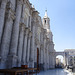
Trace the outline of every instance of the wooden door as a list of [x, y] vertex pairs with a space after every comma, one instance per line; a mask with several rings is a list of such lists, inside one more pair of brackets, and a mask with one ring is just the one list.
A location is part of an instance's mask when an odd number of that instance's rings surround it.
[[37, 69], [39, 72], [39, 49], [37, 47]]

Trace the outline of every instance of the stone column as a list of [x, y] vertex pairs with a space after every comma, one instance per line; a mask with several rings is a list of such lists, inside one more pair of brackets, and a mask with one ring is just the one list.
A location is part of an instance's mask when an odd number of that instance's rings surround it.
[[[22, 4], [22, 0], [17, 0], [16, 14], [16, 19], [15, 19], [12, 33], [11, 45], [10, 49], [10, 53], [9, 58], [10, 56], [9, 60], [12, 67], [15, 67], [16, 65], [17, 58], [16, 60], [17, 56], [16, 57], [17, 52], [17, 48], [18, 42], [19, 30], [19, 26], [21, 15]], [[11, 63], [12, 61], [12, 65]]]
[[31, 15], [30, 17], [30, 32], [31, 30]]
[[53, 64], [53, 67], [51, 68], [55, 68], [54, 59], [54, 51], [52, 55], [53, 59], [53, 63], [52, 61]]
[[49, 53], [49, 69], [50, 67], [50, 51]]
[[[9, 48], [11, 36], [12, 28], [14, 17], [14, 12], [11, 11], [13, 11], [10, 7], [8, 10], [7, 8], [8, 14], [6, 20], [4, 31], [3, 38], [2, 38], [1, 51], [1, 56], [2, 58], [1, 63], [1, 67], [4, 68], [6, 64], [5, 62], [7, 61], [7, 57], [9, 52]], [[8, 63], [7, 62], [7, 64], [8, 64]], [[4, 64], [5, 64], [5, 65], [4, 66]]]
[[49, 68], [49, 42], [48, 44], [48, 70]]
[[[23, 3], [23, 7], [22, 10], [23, 8], [22, 15], [21, 22], [25, 24], [24, 18], [25, 16], [25, 3]], [[25, 1], [27, 0], [23, 0]]]
[[27, 55], [27, 63], [29, 67], [29, 62], [30, 50], [30, 41], [32, 34], [33, 33], [29, 32], [28, 43]]
[[[48, 64], [47, 64], [47, 48], [46, 48], [46, 53], [45, 52], [46, 56], [45, 56], [45, 70], [47, 70]], [[46, 46], [47, 47], [47, 46]]]
[[[47, 49], [46, 53], [47, 51], [46, 55], [46, 59], [47, 63], [45, 64], [47, 64], [46, 68], [47, 67], [48, 70], [48, 44], [47, 45]], [[48, 41], [47, 40], [47, 42], [48, 42]]]
[[22, 24], [20, 26], [20, 31], [19, 38], [18, 51], [18, 62], [17, 60], [18, 64], [18, 67], [22, 66], [21, 65], [22, 55], [23, 45], [24, 33], [25, 26], [26, 25]]
[[43, 49], [43, 45], [39, 46], [41, 47], [40, 50], [40, 69], [43, 70], [43, 62], [44, 64], [43, 59], [44, 54]]
[[[24, 21], [25, 13], [25, 0], [24, 1], [22, 6], [22, 10], [23, 10], [21, 14], [22, 15], [21, 18], [21, 24], [22, 22], [21, 27], [20, 36], [19, 45], [17, 46], [21, 47], [17, 49], [19, 49], [18, 56], [19, 57], [18, 62], [18, 66], [22, 66], [20, 65], [23, 64], [23, 58], [22, 60], [23, 56], [23, 54], [24, 48], [23, 50], [23, 45], [25, 45], [25, 39], [24, 41], [25, 37], [25, 25]], [[19, 52], [21, 55], [22, 56], [19, 56]], [[24, 28], [24, 29], [23, 30], [23, 28]], [[23, 37], [22, 38], [22, 36], [23, 36]], [[23, 40], [23, 41], [22, 42], [22, 40]], [[23, 43], [23, 44], [22, 45], [22, 43]], [[22, 52], [22, 53], [21, 54], [21, 52]]]
[[25, 34], [24, 43], [23, 52], [22, 56], [23, 54], [22, 59], [22, 65], [25, 65], [26, 63], [26, 56], [27, 52], [26, 54], [27, 50], [26, 52], [27, 48], [27, 41], [29, 29], [27, 27], [25, 30]]
[[[47, 69], [49, 69], [49, 59], [48, 48], [48, 43], [47, 45]], [[48, 41], [47, 40], [47, 42], [48, 42]]]
[[[1, 40], [3, 28], [4, 24], [5, 12], [6, 8], [7, 0], [2, 0], [1, 6], [0, 9], [0, 43], [1, 45]], [[0, 51], [0, 53], [1, 53], [1, 52]]]
[[35, 44], [35, 37], [34, 39], [35, 35], [35, 27], [36, 23], [34, 21], [32, 25], [33, 27], [32, 31], [33, 29], [32, 34], [32, 41], [30, 42], [32, 42], [31, 46], [32, 44], [31, 51], [31, 59], [30, 57], [31, 67], [35, 68], [34, 67], [34, 56]]
[[49, 68], [51, 68], [51, 53], [49, 51]]
[[46, 47], [45, 49], [46, 43], [46, 39], [44, 39], [44, 70], [46, 70], [46, 60], [45, 62], [46, 58], [46, 49], [45, 51]]

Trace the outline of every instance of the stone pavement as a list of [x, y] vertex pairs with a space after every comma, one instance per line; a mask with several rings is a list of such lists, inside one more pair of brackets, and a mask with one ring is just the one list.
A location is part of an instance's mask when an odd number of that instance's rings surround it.
[[38, 74], [39, 75], [74, 75], [72, 73], [64, 69], [51, 69], [53, 70], [43, 71]]

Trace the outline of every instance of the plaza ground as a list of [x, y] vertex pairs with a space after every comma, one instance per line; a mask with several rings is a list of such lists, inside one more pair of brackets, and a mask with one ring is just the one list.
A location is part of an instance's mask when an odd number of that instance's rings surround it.
[[38, 74], [39, 75], [75, 75], [75, 74], [72, 73], [64, 69], [53, 69], [51, 70], [43, 71]]

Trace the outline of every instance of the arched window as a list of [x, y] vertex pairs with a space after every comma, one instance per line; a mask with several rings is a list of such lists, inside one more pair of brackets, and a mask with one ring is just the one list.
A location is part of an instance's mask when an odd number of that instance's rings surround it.
[[46, 21], [45, 19], [45, 23], [46, 25]]

